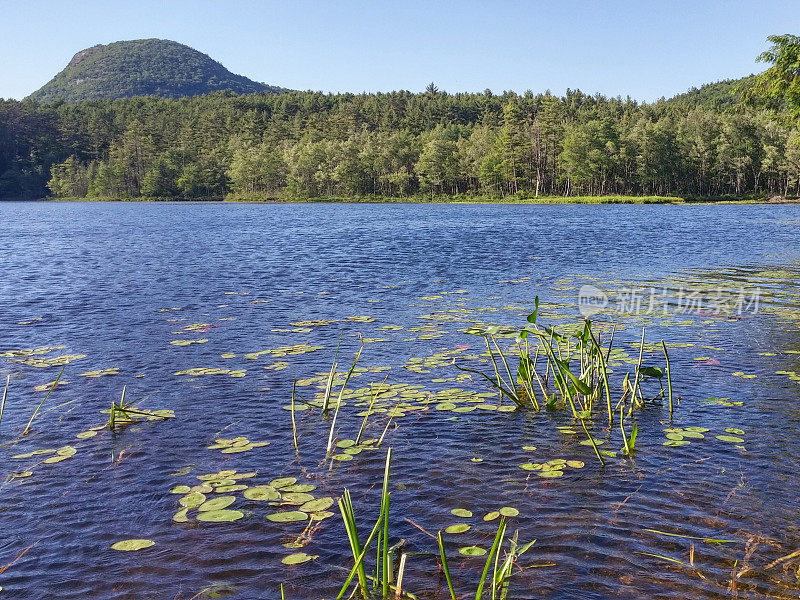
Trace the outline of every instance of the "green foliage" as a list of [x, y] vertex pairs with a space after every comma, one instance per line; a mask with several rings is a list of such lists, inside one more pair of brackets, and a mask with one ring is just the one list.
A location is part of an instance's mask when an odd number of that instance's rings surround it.
[[58, 197], [295, 199], [398, 198], [446, 200], [476, 198], [517, 200], [615, 196], [619, 202], [638, 196], [713, 198], [733, 194], [759, 196], [797, 194], [800, 189], [800, 133], [783, 112], [735, 103], [689, 101], [684, 97], [649, 104], [570, 91], [563, 97], [546, 94], [456, 94], [431, 90], [422, 93], [326, 94], [315, 92], [256, 93], [238, 96], [223, 92], [178, 99], [147, 97], [87, 101], [76, 104], [0, 101], [0, 198], [41, 197], [49, 193]]
[[773, 65], [758, 77], [756, 84], [757, 90], [770, 98], [785, 99], [794, 112], [796, 116], [800, 116], [800, 37], [794, 35], [787, 34], [768, 36], [767, 40], [772, 43], [770, 49], [759, 55], [758, 60]]
[[277, 92], [281, 89], [252, 81], [245, 77], [233, 74], [208, 56], [178, 42], [156, 39], [141, 39], [94, 46], [78, 52], [66, 67], [44, 86], [30, 95], [32, 99], [45, 102], [61, 100], [68, 102], [78, 102], [89, 99], [108, 98], [119, 98], [152, 95], [167, 97], [191, 96], [221, 90], [229, 90], [240, 94], [267, 91]]

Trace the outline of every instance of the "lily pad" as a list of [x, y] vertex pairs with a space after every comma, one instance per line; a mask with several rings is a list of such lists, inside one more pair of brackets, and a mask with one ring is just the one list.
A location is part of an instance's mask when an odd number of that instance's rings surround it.
[[468, 524], [464, 523], [459, 523], [446, 527], [445, 532], [452, 534], [459, 534], [467, 531], [472, 527]]
[[494, 511], [487, 513], [483, 518], [484, 521], [491, 521], [497, 519], [500, 515], [499, 511]]
[[515, 517], [519, 515], [519, 511], [515, 508], [506, 506], [507, 507], [502, 507], [499, 511], [500, 515], [508, 517]]
[[739, 435], [743, 435], [746, 433], [742, 430], [737, 428], [729, 427], [730, 428], [725, 428], [725, 430], [724, 431], [730, 434]]
[[180, 523], [184, 523], [188, 521], [187, 515], [189, 508], [183, 508], [172, 516], [172, 521]]
[[269, 484], [273, 488], [277, 489], [289, 486], [297, 483], [297, 478], [293, 477], [287, 477], [283, 478], [273, 479]]
[[266, 485], [257, 486], [251, 487], [244, 491], [243, 495], [246, 499], [258, 501], [272, 501], [280, 499], [280, 494], [274, 487]]
[[314, 512], [309, 514], [309, 518], [313, 521], [319, 521], [335, 516], [335, 513], [330, 511], [320, 511], [318, 512]]
[[745, 441], [743, 438], [731, 435], [717, 435], [716, 438], [721, 441], [740, 444]]
[[476, 546], [469, 546], [467, 547], [463, 547], [459, 549], [459, 553], [463, 555], [470, 556], [484, 556], [487, 552], [486, 550]]
[[284, 512], [272, 513], [267, 515], [267, 519], [273, 522], [288, 522], [303, 521], [308, 519], [308, 514], [300, 511], [288, 511]]
[[237, 510], [211, 510], [200, 512], [197, 516], [197, 520], [207, 522], [228, 522], [240, 519], [244, 516], [243, 513]]
[[312, 491], [316, 489], [316, 485], [306, 484], [295, 484], [281, 488], [281, 493], [290, 492], [308, 492]]
[[170, 491], [170, 493], [177, 494], [185, 494], [189, 493], [192, 489], [188, 486], [184, 485], [180, 485], [173, 487]]
[[298, 510], [303, 512], [310, 513], [325, 511], [334, 504], [334, 499], [330, 497], [325, 497], [308, 501], [300, 506], [299, 506]]
[[299, 492], [290, 492], [286, 493], [281, 493], [281, 499], [284, 503], [294, 505], [301, 505], [314, 499], [313, 495], [307, 493]]
[[235, 496], [222, 496], [208, 500], [199, 506], [198, 507], [198, 511], [204, 512], [209, 511], [219, 511], [226, 508], [235, 502]]
[[544, 470], [537, 472], [538, 476], [546, 478], [554, 478], [563, 476], [563, 471], [559, 470]]
[[284, 564], [291, 565], [295, 565], [304, 563], [314, 559], [318, 558], [318, 555], [310, 555], [303, 552], [298, 552], [285, 557], [280, 561]]
[[187, 508], [193, 508], [201, 505], [206, 501], [206, 497], [204, 494], [197, 492], [193, 492], [186, 495], [179, 499], [179, 504]]
[[586, 464], [582, 461], [578, 460], [567, 460], [566, 462], [566, 466], [577, 469], [583, 468]]
[[111, 545], [111, 549], [119, 551], [136, 551], [148, 548], [156, 544], [154, 541], [145, 539], [129, 539], [118, 541]]
[[457, 508], [450, 511], [453, 515], [464, 518], [469, 518], [473, 516], [472, 512], [466, 509], [461, 508]]

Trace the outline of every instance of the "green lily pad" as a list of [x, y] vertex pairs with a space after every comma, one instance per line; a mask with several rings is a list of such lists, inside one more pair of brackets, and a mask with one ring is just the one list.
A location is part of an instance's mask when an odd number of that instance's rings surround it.
[[701, 433], [705, 433], [710, 431], [710, 429], [703, 427], [693, 426], [682, 428], [686, 431], [691, 431]]
[[348, 461], [353, 460], [353, 455], [351, 454], [336, 454], [332, 456], [333, 461], [334, 460], [341, 461]]
[[526, 446], [522, 446], [522, 449], [528, 451], [533, 451], [537, 450], [537, 446], [527, 445]]
[[491, 521], [497, 519], [500, 515], [499, 511], [494, 511], [487, 513], [483, 518], [484, 521]]
[[684, 439], [684, 434], [680, 433], [671, 432], [666, 434], [666, 438], [669, 440], [676, 441], [680, 441]]
[[334, 504], [334, 499], [330, 497], [325, 497], [323, 498], [313, 499], [299, 506], [298, 510], [307, 513], [313, 513], [325, 511]]
[[586, 465], [583, 461], [577, 460], [567, 460], [565, 464], [569, 467], [572, 468], [578, 469], [582, 468]]
[[541, 469], [541, 464], [537, 463], [532, 463], [528, 462], [530, 463], [524, 463], [518, 466], [524, 470], [532, 471]]
[[240, 519], [244, 516], [243, 513], [237, 510], [212, 510], [201, 512], [197, 515], [197, 520], [208, 522], [228, 522]]
[[721, 441], [740, 444], [745, 441], [743, 438], [731, 435], [717, 435], [716, 438]]
[[244, 491], [243, 495], [246, 499], [258, 501], [274, 501], [280, 499], [280, 494], [274, 487], [266, 485], [257, 486], [251, 487]]
[[235, 485], [228, 485], [218, 486], [213, 490], [217, 493], [229, 493], [244, 490], [246, 490], [249, 486], [241, 484], [237, 484]]
[[309, 492], [315, 490], [317, 486], [310, 484], [296, 484], [281, 488], [281, 493], [290, 492]]
[[267, 519], [273, 522], [286, 522], [303, 521], [309, 518], [306, 513], [299, 511], [287, 511], [285, 512], [272, 513], [267, 515]]
[[287, 493], [281, 493], [281, 499], [284, 503], [294, 505], [301, 505], [314, 499], [313, 495], [307, 493], [299, 492], [291, 492]]
[[170, 491], [170, 493], [177, 494], [185, 494], [189, 493], [192, 489], [188, 486], [184, 485], [180, 485], [173, 487]]
[[704, 439], [705, 437], [703, 433], [698, 432], [694, 431], [684, 430], [681, 435], [685, 438], [696, 439]]
[[470, 556], [484, 556], [487, 552], [486, 550], [476, 546], [469, 546], [467, 547], [463, 547], [459, 549], [459, 553], [463, 555]]
[[286, 477], [282, 478], [275, 479], [269, 482], [269, 486], [270, 486], [276, 489], [282, 488], [287, 486], [292, 485], [297, 483], [297, 478], [293, 477]]
[[226, 508], [235, 502], [236, 498], [235, 496], [220, 496], [206, 501], [198, 507], [198, 511], [204, 512], [207, 511], [218, 511]]
[[197, 492], [193, 492], [186, 495], [179, 499], [179, 504], [187, 508], [193, 508], [199, 506], [205, 502], [206, 498], [204, 494]]
[[453, 515], [464, 518], [469, 518], [473, 516], [472, 512], [466, 509], [460, 508], [455, 508], [450, 511]]
[[291, 565], [295, 565], [304, 563], [318, 558], [318, 555], [310, 555], [303, 552], [298, 552], [285, 557], [280, 561], [284, 564]]
[[319, 521], [335, 516], [335, 513], [330, 511], [320, 511], [318, 512], [314, 512], [309, 514], [309, 518], [313, 521]]
[[75, 437], [79, 439], [83, 439], [90, 438], [96, 436], [98, 432], [95, 430], [89, 430], [78, 433]]
[[548, 478], [554, 478], [563, 476], [563, 471], [559, 470], [544, 470], [537, 472], [537, 476]]
[[663, 444], [662, 445], [670, 447], [675, 447], [682, 446], [690, 444], [691, 443], [687, 440], [670, 440], [663, 442]]
[[355, 446], [356, 442], [354, 440], [350, 439], [344, 439], [339, 441], [336, 445], [337, 447], [342, 449], [347, 448], [351, 448], [349, 447]]
[[737, 428], [728, 427], [730, 428], [725, 428], [725, 430], [724, 431], [730, 434], [739, 435], [743, 435], [746, 433], [742, 430]]
[[129, 539], [116, 542], [111, 545], [111, 549], [119, 551], [136, 551], [148, 548], [156, 544], [154, 541], [145, 539]]
[[459, 534], [467, 531], [472, 527], [468, 524], [460, 523], [446, 527], [445, 532], [452, 534]]
[[184, 523], [188, 521], [187, 515], [189, 508], [183, 508], [172, 516], [172, 521], [180, 523]]
[[[588, 446], [592, 446], [592, 441], [588, 439], [584, 440], [582, 440], [578, 443], [581, 445]], [[605, 440], [595, 440], [595, 445], [598, 446], [605, 444]]]
[[515, 517], [519, 515], [519, 511], [515, 508], [506, 506], [499, 509], [499, 514], [508, 517]]

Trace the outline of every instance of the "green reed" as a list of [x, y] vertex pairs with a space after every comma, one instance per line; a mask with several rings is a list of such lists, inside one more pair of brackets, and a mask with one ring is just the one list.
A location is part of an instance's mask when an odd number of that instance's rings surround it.
[[10, 382], [10, 375], [7, 377], [2, 397], [2, 401], [0, 401], [0, 424], [2, 423], [2, 419], [8, 391], [9, 386]]
[[[56, 379], [53, 383], [46, 395], [36, 408], [25, 428], [22, 433], [22, 435], [26, 435], [29, 433], [32, 424], [39, 411], [45, 402], [56, 387], [64, 371], [63, 367]], [[4, 392], [3, 404], [5, 400], [5, 394]]]

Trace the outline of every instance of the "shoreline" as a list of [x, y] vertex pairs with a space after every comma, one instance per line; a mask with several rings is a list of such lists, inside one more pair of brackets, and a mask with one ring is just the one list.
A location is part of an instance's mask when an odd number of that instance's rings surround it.
[[776, 198], [688, 198], [665, 196], [550, 196], [535, 198], [521, 198], [517, 197], [495, 198], [486, 196], [464, 197], [430, 197], [426, 196], [396, 197], [369, 196], [361, 197], [278, 198], [272, 198], [253, 196], [243, 197], [230, 195], [226, 197], [199, 198], [119, 197], [49, 197], [33, 199], [12, 198], [0, 199], [0, 202], [102, 202], [157, 203], [161, 202], [182, 203], [274, 204], [439, 204], [518, 205], [522, 204], [543, 205], [717, 205], [749, 204], [780, 205], [800, 204], [800, 199]]

